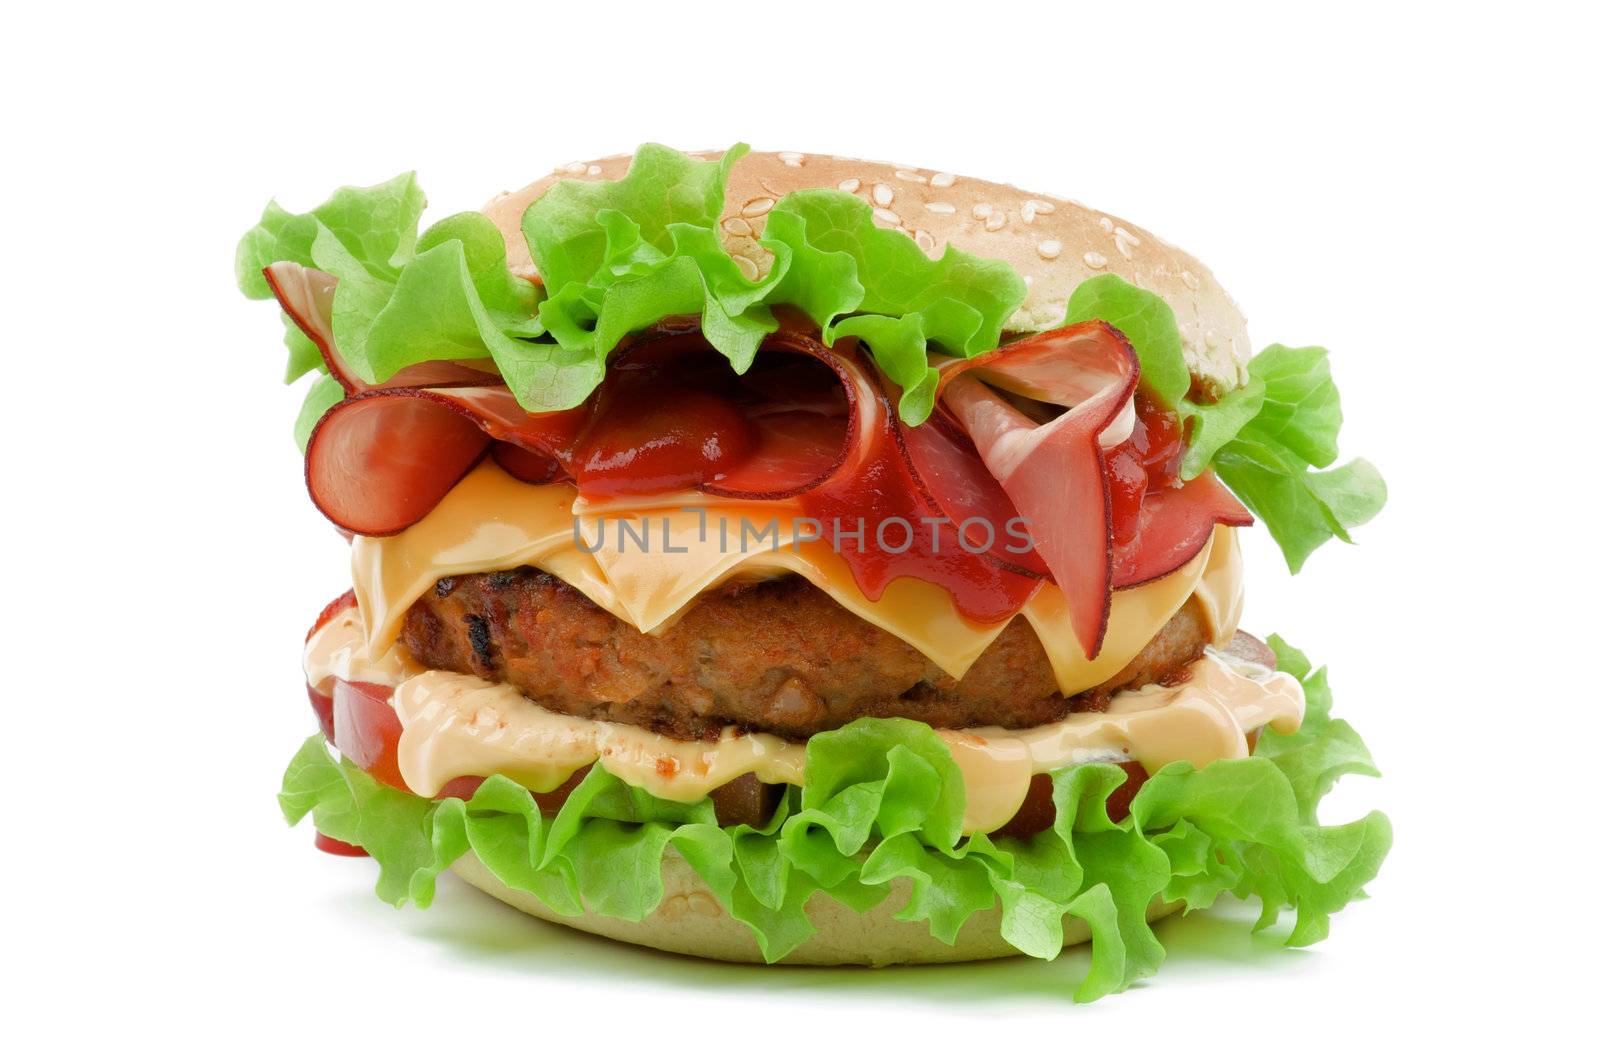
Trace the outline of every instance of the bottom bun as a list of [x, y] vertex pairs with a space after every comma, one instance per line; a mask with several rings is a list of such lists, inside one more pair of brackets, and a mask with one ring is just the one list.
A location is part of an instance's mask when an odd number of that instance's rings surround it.
[[[590, 913], [574, 916], [558, 914], [529, 893], [507, 887], [469, 851], [454, 863], [452, 871], [472, 885], [530, 915], [608, 938], [670, 952], [730, 962], [765, 963], [749, 927], [729, 916], [698, 876], [681, 857], [669, 849], [662, 862], [663, 899], [654, 911], [637, 923]], [[892, 916], [910, 896], [910, 880], [894, 880], [890, 898], [862, 915], [820, 893], [810, 898], [805, 910], [818, 932], [784, 957], [778, 963], [808, 965], [885, 965], [943, 963], [1016, 956], [1021, 952], [1001, 938], [999, 906], [971, 916], [951, 946], [931, 936], [925, 921], [898, 921]], [[1064, 925], [1064, 944], [1085, 942], [1090, 935], [1087, 923], [1069, 916]], [[1145, 912], [1151, 922], [1178, 910], [1182, 904], [1157, 900]]]

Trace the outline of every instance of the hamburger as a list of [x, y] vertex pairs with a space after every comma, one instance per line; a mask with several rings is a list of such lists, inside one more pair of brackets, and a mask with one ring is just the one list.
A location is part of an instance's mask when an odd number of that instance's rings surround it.
[[278, 799], [291, 823], [311, 815], [322, 849], [374, 858], [381, 898], [427, 906], [444, 870], [534, 916], [647, 947], [729, 961], [883, 965], [1092, 950], [1080, 1000], [1118, 990], [1156, 970], [1164, 953], [1150, 923], [1233, 895], [1260, 899], [1260, 928], [1294, 911], [1288, 944], [1311, 944], [1374, 876], [1391, 842], [1383, 814], [1323, 826], [1316, 804], [1342, 773], [1377, 774], [1361, 738], [1331, 714], [1326, 673], [1282, 639], [1241, 632], [1241, 531], [1260, 522], [1296, 572], [1314, 550], [1378, 513], [1384, 481], [1365, 460], [1336, 463], [1341, 404], [1322, 348], [1270, 346], [1252, 356], [1242, 313], [1200, 262], [1135, 225], [1073, 202], [944, 172], [796, 152], [684, 154], [650, 144], [634, 154], [578, 164], [419, 231], [424, 200], [413, 176], [339, 192], [307, 214], [270, 205], [237, 250], [239, 287], [282, 308], [290, 381], [314, 376], [295, 428], [311, 501], [349, 541], [353, 587], [322, 609], [303, 646], [306, 680], [319, 729], [292, 758]]

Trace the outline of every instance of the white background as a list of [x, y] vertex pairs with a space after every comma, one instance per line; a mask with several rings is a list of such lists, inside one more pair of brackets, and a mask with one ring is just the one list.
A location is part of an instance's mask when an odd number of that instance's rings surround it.
[[[1596, 756], [1595, 548], [1597, 216], [1594, 21], [1526, 2], [1497, 9], [1283, 5], [1232, 14], [1118, 5], [852, 4], [651, 5], [641, 14], [611, 4], [372, 6], [358, 14], [280, 1], [247, 6], [65, 5], [8, 17], [4, 62], [5, 505], [4, 902], [6, 987], [0, 1046], [155, 1045], [165, 1053], [511, 1056], [597, 1048], [604, 1055], [866, 1052], [1138, 1050], [1142, 1055], [1354, 1054], [1412, 1047], [1589, 1042]], [[340, 183], [370, 183], [416, 167], [440, 217], [576, 159], [630, 150], [646, 138], [692, 149], [732, 143], [873, 157], [1010, 181], [1122, 213], [1202, 256], [1248, 310], [1254, 340], [1330, 346], [1347, 413], [1344, 452], [1371, 456], [1388, 476], [1392, 503], [1354, 548], [1330, 544], [1292, 581], [1262, 530], [1251, 534], [1248, 629], [1281, 632], [1332, 667], [1338, 710], [1359, 725], [1387, 777], [1348, 781], [1329, 805], [1337, 818], [1384, 807], [1398, 836], [1384, 873], [1318, 948], [1283, 953], [1217, 916], [1162, 926], [1169, 966], [1152, 983], [1084, 1008], [1065, 999], [1083, 958], [871, 973], [724, 967], [636, 952], [527, 920], [465, 887], [446, 885], [433, 909], [393, 911], [371, 895], [372, 865], [315, 854], [309, 828], [284, 829], [272, 799], [282, 765], [312, 725], [296, 663], [303, 629], [347, 580], [343, 546], [306, 501], [289, 430], [300, 392], [282, 386], [277, 315], [233, 290], [232, 248], [269, 196], [301, 211]]]

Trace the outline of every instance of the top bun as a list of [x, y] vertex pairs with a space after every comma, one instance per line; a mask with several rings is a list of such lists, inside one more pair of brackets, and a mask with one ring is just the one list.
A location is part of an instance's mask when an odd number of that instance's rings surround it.
[[[1185, 359], [1194, 382], [1213, 397], [1243, 384], [1250, 347], [1243, 315], [1207, 268], [1190, 255], [1133, 224], [1074, 202], [973, 178], [879, 162], [787, 151], [750, 153], [732, 168], [720, 227], [726, 247], [752, 279], [766, 273], [772, 256], [759, 246], [767, 212], [788, 192], [808, 188], [833, 188], [852, 193], [873, 205], [877, 224], [907, 233], [932, 258], [951, 243], [970, 253], [1007, 262], [1028, 282], [1028, 296], [1008, 324], [1008, 331], [1023, 333], [1053, 327], [1063, 319], [1069, 294], [1082, 280], [1109, 271], [1161, 296], [1176, 314]], [[513, 269], [530, 276], [534, 269], [519, 225], [526, 207], [561, 179], [616, 180], [625, 174], [633, 156], [620, 155], [589, 162], [573, 162], [519, 191], [500, 194], [483, 210], [507, 236], [509, 263]], [[696, 158], [715, 159], [722, 152], [691, 152]]]

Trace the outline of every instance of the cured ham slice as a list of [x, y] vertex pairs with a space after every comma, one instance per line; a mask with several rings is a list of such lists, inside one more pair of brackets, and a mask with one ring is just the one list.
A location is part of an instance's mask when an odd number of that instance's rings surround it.
[[[1089, 658], [1097, 656], [1104, 640], [1113, 583], [1111, 500], [1101, 448], [1125, 439], [1121, 424], [1130, 418], [1139, 369], [1135, 351], [1120, 333], [1102, 322], [1092, 321], [1025, 339], [975, 359], [945, 363], [941, 370], [940, 397], [971, 439], [982, 460], [1027, 524], [1040, 557], [1066, 598], [1075, 636]], [[994, 381], [1028, 388], [1028, 399], [1072, 406], [1054, 418], [1040, 424], [979, 376], [979, 370]]]
[[423, 518], [482, 457], [492, 439], [453, 402], [432, 400], [427, 391], [373, 390], [350, 396], [325, 414], [313, 431], [307, 444], [305, 470], [308, 491], [320, 511], [339, 528], [356, 534], [382, 536], [397, 533]]

